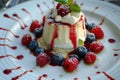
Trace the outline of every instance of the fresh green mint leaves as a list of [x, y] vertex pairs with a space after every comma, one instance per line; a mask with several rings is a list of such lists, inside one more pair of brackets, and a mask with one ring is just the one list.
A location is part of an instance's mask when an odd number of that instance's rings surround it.
[[54, 0], [57, 2], [64, 5], [68, 5], [71, 11], [74, 12], [80, 12], [81, 10], [79, 5], [77, 4], [73, 4], [74, 2], [74, 0]]
[[80, 8], [78, 4], [72, 4], [70, 5], [69, 6], [71, 11], [76, 12], [80, 12]]

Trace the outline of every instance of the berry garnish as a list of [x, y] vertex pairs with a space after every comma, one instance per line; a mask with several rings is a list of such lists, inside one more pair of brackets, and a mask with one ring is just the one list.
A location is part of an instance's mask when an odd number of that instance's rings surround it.
[[86, 47], [82, 46], [78, 47], [76, 50], [76, 54], [80, 57], [78, 58], [83, 58], [86, 54], [88, 51]]
[[97, 53], [101, 52], [104, 48], [104, 46], [101, 42], [95, 41], [91, 43], [90, 46], [90, 50], [96, 53]]
[[61, 5], [59, 2], [56, 7], [56, 9], [59, 9]]
[[37, 55], [41, 53], [44, 53], [44, 48], [40, 47], [37, 47], [35, 50], [35, 54]]
[[30, 42], [32, 39], [31, 35], [29, 34], [25, 34], [22, 38], [22, 40], [21, 41], [24, 46], [28, 46]]
[[35, 50], [38, 46], [38, 42], [34, 40], [32, 40], [31, 42], [30, 40], [29, 47], [31, 50]]
[[76, 5], [76, 1], [75, 3], [74, 0], [54, 0], [60, 4], [65, 5], [67, 5], [70, 9], [70, 11], [75, 12], [80, 12], [80, 7], [77, 3]]
[[71, 72], [73, 72], [76, 68], [77, 70], [78, 64], [79, 62], [77, 58], [71, 57], [73, 58], [66, 58], [64, 62], [63, 67], [66, 71]]
[[90, 64], [91, 64], [95, 63], [96, 59], [96, 54], [92, 52], [88, 52], [85, 56], [84, 59], [85, 63]]
[[43, 28], [36, 28], [34, 31], [35, 36], [38, 38], [42, 36]]
[[96, 39], [102, 39], [104, 37], [104, 33], [100, 26], [97, 26], [95, 27], [90, 31], [95, 34]]
[[68, 56], [70, 57], [68, 58], [72, 58], [73, 57], [79, 60], [80, 60], [80, 59], [77, 54], [72, 54]]
[[95, 35], [92, 33], [88, 33], [86, 39], [87, 43], [89, 43], [89, 44], [96, 40]]
[[41, 26], [41, 25], [38, 20], [34, 20], [30, 26], [30, 31], [33, 32], [34, 32], [34, 31], [36, 28], [40, 28]]
[[88, 22], [86, 22], [85, 25], [87, 30], [89, 30], [89, 31], [93, 29], [96, 25], [95, 23], [88, 24]]
[[46, 53], [42, 53], [37, 56], [36, 61], [37, 65], [39, 65], [41, 67], [45, 66], [49, 61], [48, 55]]
[[52, 59], [51, 59], [54, 64], [58, 65], [62, 65], [64, 60], [64, 58], [61, 54], [57, 53], [55, 53], [52, 55]]
[[[73, 1], [75, 0], [54, 0], [59, 3], [58, 4], [56, 7], [58, 15], [61, 15], [62, 17], [66, 15], [72, 11], [73, 12], [80, 12], [80, 6]], [[60, 4], [61, 4], [61, 5], [60, 6]]]
[[70, 13], [70, 10], [68, 6], [61, 6], [61, 7], [57, 9], [57, 14], [63, 17], [69, 13]]

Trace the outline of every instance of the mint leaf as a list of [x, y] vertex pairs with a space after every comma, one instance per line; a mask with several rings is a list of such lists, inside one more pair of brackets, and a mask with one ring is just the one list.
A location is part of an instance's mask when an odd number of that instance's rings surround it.
[[69, 5], [73, 3], [73, 0], [68, 0], [68, 5]]
[[80, 10], [81, 10], [79, 5], [77, 4], [71, 4], [70, 6], [70, 10], [73, 12], [80, 12]]
[[80, 46], [84, 45], [84, 41], [80, 39], [79, 38], [78, 43]]
[[61, 4], [67, 4], [68, 2], [68, 0], [55, 0], [55, 1], [60, 3]]

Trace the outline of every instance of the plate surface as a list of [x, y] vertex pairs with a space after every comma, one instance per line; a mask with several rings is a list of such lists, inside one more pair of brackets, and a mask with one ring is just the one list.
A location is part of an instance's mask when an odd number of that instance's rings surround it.
[[[33, 20], [37, 20], [42, 21], [42, 16], [47, 14], [50, 10], [50, 9], [54, 7], [53, 2], [52, 0], [49, 0], [49, 2], [42, 0], [36, 0], [34, 1], [29, 1], [14, 7], [8, 10], [1, 14], [0, 15], [0, 71], [0, 79], [5, 80], [12, 80], [12, 78], [17, 77], [19, 78], [15, 80], [29, 80], [27, 79], [34, 80], [46, 80], [45, 77], [48, 80], [96, 80], [119, 80], [120, 78], [119, 74], [120, 70], [120, 41], [120, 17], [119, 15], [120, 11], [120, 7], [110, 4], [106, 2], [103, 2], [95, 0], [77, 0], [77, 1], [81, 6], [82, 11], [84, 12], [89, 23], [94, 23], [99, 24], [104, 18], [104, 24], [103, 22], [102, 28], [104, 31], [105, 35], [104, 39], [100, 40], [104, 45], [105, 47], [104, 51], [103, 51], [99, 54], [97, 54], [97, 60], [95, 64], [93, 65], [86, 65], [82, 60], [78, 68], [75, 72], [71, 73], [68, 73], [64, 71], [62, 67], [56, 66], [57, 67], [48, 65], [43, 68], [37, 67], [36, 68], [35, 56], [31, 55], [29, 50], [23, 46], [21, 44], [21, 39], [24, 34], [31, 34], [33, 38], [34, 37], [32, 33], [29, 32], [29, 27], [32, 21]], [[7, 75], [2, 72], [7, 69], [12, 69], [11, 73]], [[107, 40], [111, 40], [115, 40], [115, 43], [111, 43]], [[41, 9], [44, 13], [45, 14], [41, 14]], [[39, 4], [41, 8], [39, 8], [38, 6]], [[22, 55], [24, 56], [22, 59]], [[100, 74], [96, 74], [96, 72], [98, 73]], [[23, 28], [25, 29], [20, 29]], [[41, 79], [39, 78], [42, 77]]]

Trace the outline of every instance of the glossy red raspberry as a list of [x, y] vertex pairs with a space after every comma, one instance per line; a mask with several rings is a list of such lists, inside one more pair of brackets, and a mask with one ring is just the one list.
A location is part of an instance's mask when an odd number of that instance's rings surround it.
[[30, 27], [30, 31], [33, 32], [35, 32], [33, 31], [37, 28], [40, 28], [41, 26], [41, 25], [38, 20], [34, 20], [31, 25]]
[[85, 63], [90, 64], [91, 64], [95, 63], [96, 59], [96, 54], [92, 52], [88, 52], [85, 56], [84, 59]]
[[69, 72], [73, 72], [77, 67], [79, 62], [77, 58], [72, 57], [70, 58], [65, 59], [63, 66], [64, 69]]
[[26, 34], [22, 37], [22, 41], [21, 41], [24, 46], [28, 46], [30, 42], [32, 39], [32, 38], [30, 34]]
[[56, 9], [59, 9], [61, 5], [59, 2], [56, 7]]
[[44, 67], [49, 61], [48, 55], [45, 53], [41, 53], [37, 56], [36, 61], [37, 65], [41, 66], [39, 67]]
[[100, 26], [97, 26], [95, 27], [90, 31], [95, 34], [96, 39], [102, 39], [104, 37], [104, 33]]
[[70, 10], [68, 6], [61, 6], [61, 7], [57, 9], [57, 14], [63, 17], [69, 13], [70, 13]]
[[101, 42], [95, 41], [91, 43], [90, 46], [90, 50], [96, 53], [97, 53], [101, 52], [104, 48], [104, 46]]

